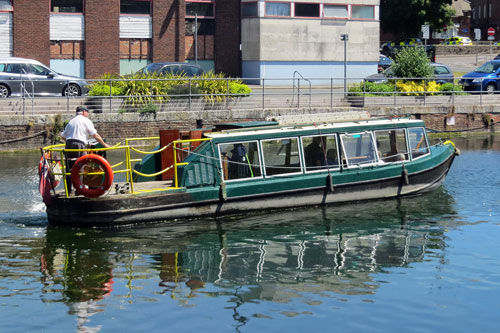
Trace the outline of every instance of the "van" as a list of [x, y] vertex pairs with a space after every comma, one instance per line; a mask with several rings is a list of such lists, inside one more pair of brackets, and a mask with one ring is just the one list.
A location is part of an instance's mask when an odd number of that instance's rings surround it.
[[473, 71], [465, 74], [459, 82], [462, 86], [463, 84], [464, 91], [483, 91], [489, 93], [493, 93], [499, 90], [500, 62], [500, 60], [492, 60], [485, 63], [477, 68]]

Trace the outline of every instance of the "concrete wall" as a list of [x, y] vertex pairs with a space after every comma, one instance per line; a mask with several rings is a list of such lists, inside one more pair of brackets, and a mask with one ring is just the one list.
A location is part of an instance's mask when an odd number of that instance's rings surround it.
[[[247, 78], [257, 77], [270, 78], [291, 78], [296, 70], [305, 77], [313, 78], [343, 77], [344, 55], [345, 49], [347, 53], [345, 57], [349, 62], [349, 77], [364, 77], [371, 74], [376, 73], [379, 56], [379, 44], [372, 41], [378, 41], [380, 37], [379, 28], [378, 0], [355, 1], [356, 4], [375, 5], [375, 20], [341, 19], [285, 17], [265, 17], [263, 4], [259, 8], [259, 17], [242, 19], [242, 77]], [[340, 39], [343, 34], [349, 35], [349, 40], [345, 43]], [[338, 1], [322, 1], [322, 3], [338, 4]], [[355, 2], [349, 0], [342, 3], [347, 5]], [[317, 3], [317, 1], [300, 1], [305, 2]]]

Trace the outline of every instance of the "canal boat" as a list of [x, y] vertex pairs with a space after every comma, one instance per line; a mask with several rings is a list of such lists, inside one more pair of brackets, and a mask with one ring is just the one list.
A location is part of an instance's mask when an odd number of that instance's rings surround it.
[[[49, 223], [53, 225], [78, 226], [110, 226], [154, 222], [166, 222], [233, 215], [334, 204], [346, 204], [364, 200], [386, 199], [419, 194], [435, 189], [442, 184], [458, 151], [450, 140], [431, 145], [422, 120], [406, 118], [375, 119], [366, 112], [338, 112], [334, 113], [279, 117], [260, 122], [221, 124], [212, 129], [199, 129], [186, 133], [174, 130], [161, 131], [158, 137], [128, 139], [114, 147], [89, 149], [87, 154], [78, 159], [71, 170], [66, 170], [66, 154], [71, 151], [60, 144], [43, 148], [40, 164], [41, 186]], [[144, 151], [139, 147], [149, 141], [160, 142], [152, 151]], [[65, 179], [70, 176], [77, 195], [70, 193]], [[124, 156], [114, 161], [103, 154]], [[145, 155], [134, 159], [134, 154]], [[51, 167], [60, 165], [61, 170]]]

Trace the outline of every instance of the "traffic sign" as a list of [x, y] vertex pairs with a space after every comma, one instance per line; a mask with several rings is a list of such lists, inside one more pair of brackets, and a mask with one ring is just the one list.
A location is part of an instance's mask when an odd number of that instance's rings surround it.
[[481, 30], [477, 28], [475, 28], [474, 31], [475, 35], [475, 39], [479, 41], [480, 39], [481, 41]]
[[425, 39], [429, 39], [430, 31], [430, 26], [428, 25], [422, 25], [421, 28], [422, 34], [422, 38]]
[[494, 36], [495, 34], [495, 29], [492, 27], [490, 27], [490, 29], [489, 27], [487, 31], [488, 35], [489, 36]]

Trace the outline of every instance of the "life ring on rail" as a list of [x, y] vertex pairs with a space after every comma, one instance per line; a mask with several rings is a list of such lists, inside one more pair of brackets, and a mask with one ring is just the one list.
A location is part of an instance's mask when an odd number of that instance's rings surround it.
[[[78, 158], [71, 170], [71, 180], [76, 190], [76, 192], [90, 198], [95, 198], [100, 196], [106, 192], [111, 186], [113, 182], [113, 172], [111, 166], [107, 160], [100, 155], [92, 154], [88, 154]], [[104, 171], [104, 179], [100, 180], [98, 184], [91, 184], [93, 185], [86, 184], [83, 178], [80, 174], [83, 168], [91, 163], [99, 166], [101, 172]], [[85, 170], [82, 172], [97, 172], [94, 168], [93, 170]]]

